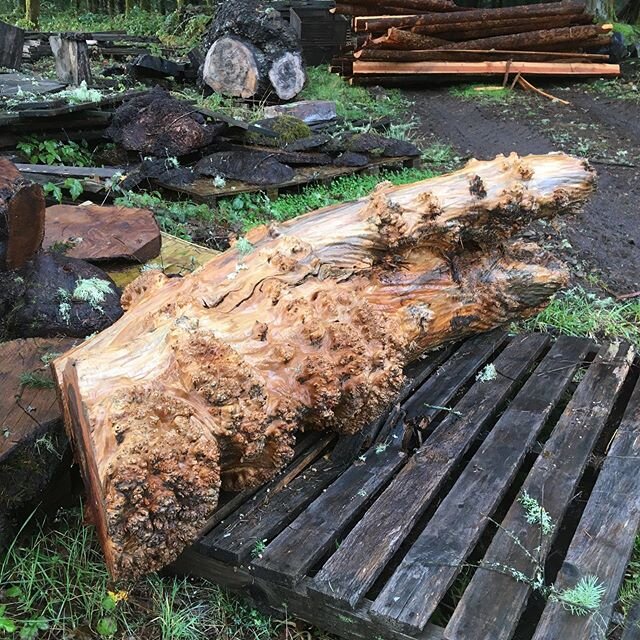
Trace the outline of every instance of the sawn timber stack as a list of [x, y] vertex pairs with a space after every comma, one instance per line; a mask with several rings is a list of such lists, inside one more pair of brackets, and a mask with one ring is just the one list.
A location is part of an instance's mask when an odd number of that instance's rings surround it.
[[617, 76], [620, 72], [619, 65], [608, 63], [609, 57], [605, 52], [612, 39], [612, 24], [595, 24], [582, 2], [567, 1], [505, 8], [460, 10], [444, 12], [430, 10], [409, 12], [387, 11], [384, 15], [354, 14], [353, 29], [355, 33], [354, 51], [334, 64], [334, 68], [353, 77], [355, 81], [392, 76], [409, 80], [422, 77], [502, 75], [569, 76]]

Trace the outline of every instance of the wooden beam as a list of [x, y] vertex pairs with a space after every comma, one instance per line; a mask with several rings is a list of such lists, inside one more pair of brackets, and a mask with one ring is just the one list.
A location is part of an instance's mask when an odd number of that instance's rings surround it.
[[[373, 62], [354, 60], [353, 67], [354, 74], [391, 75], [430, 75], [453, 74], [480, 75], [502, 75], [507, 71], [507, 61], [473, 62], [401, 62], [397, 63], [379, 62]], [[530, 75], [553, 76], [611, 76], [615, 77], [620, 75], [620, 68], [619, 64], [598, 63], [547, 62], [512, 62], [509, 69], [510, 73], [520, 73]]]
[[561, 52], [514, 51], [490, 50], [469, 50], [464, 48], [443, 50], [438, 49], [416, 50], [388, 50], [365, 48], [354, 53], [353, 58], [362, 61], [415, 62], [440, 61], [472, 61], [485, 62], [488, 58], [527, 62], [580, 61], [598, 61], [605, 62], [609, 60], [610, 56], [606, 54], [600, 54]]

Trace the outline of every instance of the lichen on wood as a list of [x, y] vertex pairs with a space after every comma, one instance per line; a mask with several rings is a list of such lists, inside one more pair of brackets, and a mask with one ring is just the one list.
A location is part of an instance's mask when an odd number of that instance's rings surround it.
[[593, 188], [595, 176], [585, 161], [560, 154], [520, 158], [514, 154], [487, 162], [473, 161], [455, 173], [399, 187], [382, 182], [369, 198], [317, 210], [283, 224], [260, 227], [247, 234], [251, 252], [230, 249], [184, 279], [168, 278], [158, 271], [147, 271], [123, 292], [125, 315], [111, 327], [53, 362], [66, 422], [87, 485], [89, 500], [109, 569], [116, 576], [130, 576], [163, 567], [195, 540], [207, 519], [216, 509], [219, 489], [237, 490], [267, 482], [292, 456], [296, 432], [315, 428], [353, 434], [379, 415], [397, 393], [403, 381], [403, 366], [430, 348], [537, 312], [568, 279], [565, 267], [536, 245], [511, 239], [532, 220], [577, 211]]

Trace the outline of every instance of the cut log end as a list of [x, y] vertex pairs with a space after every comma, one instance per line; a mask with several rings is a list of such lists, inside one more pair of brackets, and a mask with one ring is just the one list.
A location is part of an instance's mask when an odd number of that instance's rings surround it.
[[279, 98], [283, 100], [289, 100], [293, 98], [301, 91], [305, 84], [306, 76], [302, 59], [300, 55], [296, 53], [287, 52], [274, 61], [270, 69], [268, 74], [270, 82]]
[[259, 92], [260, 84], [260, 75], [259, 52], [251, 45], [229, 36], [225, 36], [214, 42], [211, 46], [206, 56], [203, 68], [203, 81], [216, 92], [235, 97], [250, 98], [254, 96]]

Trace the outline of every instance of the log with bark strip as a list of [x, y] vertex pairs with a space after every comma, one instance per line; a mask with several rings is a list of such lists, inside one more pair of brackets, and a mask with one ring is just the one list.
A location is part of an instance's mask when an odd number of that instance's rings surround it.
[[204, 40], [204, 49], [206, 56], [199, 72], [202, 82], [218, 93], [245, 98], [264, 97], [274, 94], [282, 100], [293, 99], [302, 89], [306, 79], [299, 38], [291, 26], [283, 20], [277, 10], [264, 4], [259, 0], [227, 0], [218, 9], [214, 20]]
[[560, 154], [520, 158], [515, 154], [490, 161], [473, 161], [455, 173], [400, 187], [382, 182], [369, 198], [321, 209], [283, 224], [252, 230], [242, 247], [231, 249], [183, 279], [168, 279], [159, 271], [147, 271], [122, 294], [126, 313], [116, 324], [53, 362], [66, 424], [86, 483], [89, 503], [110, 572], [117, 577], [130, 577], [163, 567], [194, 541], [216, 507], [220, 489], [237, 490], [265, 483], [292, 457], [296, 431], [316, 429], [353, 434], [378, 416], [401, 388], [404, 365], [432, 347], [535, 313], [568, 281], [564, 267], [539, 247], [510, 239], [532, 220], [576, 211], [593, 189], [594, 175], [585, 161]]

